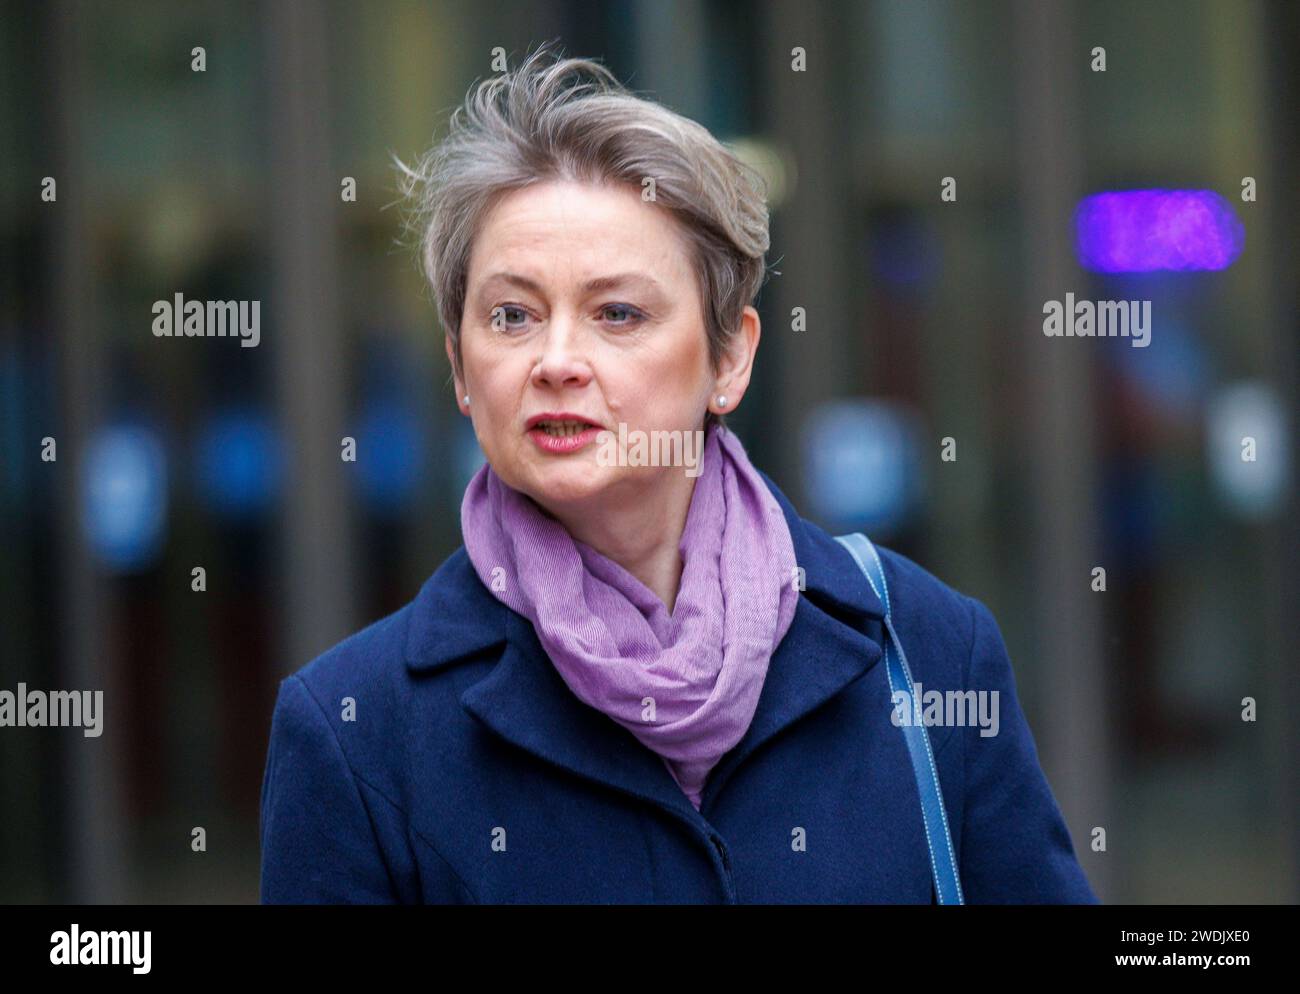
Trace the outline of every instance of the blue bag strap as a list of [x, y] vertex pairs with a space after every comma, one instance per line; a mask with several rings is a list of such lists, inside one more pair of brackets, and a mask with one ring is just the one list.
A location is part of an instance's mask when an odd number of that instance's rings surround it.
[[[920, 797], [922, 815], [938, 904], [964, 904], [940, 784], [926, 727], [916, 719], [919, 702], [913, 701], [909, 721], [900, 725], [905, 736]], [[835, 537], [849, 551], [885, 607], [884, 624], [886, 635], [884, 653], [892, 703], [899, 688], [911, 697], [914, 685], [903, 648], [892, 623], [889, 593], [881, 561], [873, 544], [861, 532]]]

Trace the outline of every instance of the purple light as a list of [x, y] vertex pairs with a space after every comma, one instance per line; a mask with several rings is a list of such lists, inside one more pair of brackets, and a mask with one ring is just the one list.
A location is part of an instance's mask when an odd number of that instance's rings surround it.
[[1093, 195], [1084, 199], [1075, 212], [1076, 250], [1081, 265], [1088, 270], [1107, 273], [1212, 270], [1226, 269], [1238, 257], [1244, 244], [1244, 228], [1226, 199], [1209, 190], [1137, 190]]

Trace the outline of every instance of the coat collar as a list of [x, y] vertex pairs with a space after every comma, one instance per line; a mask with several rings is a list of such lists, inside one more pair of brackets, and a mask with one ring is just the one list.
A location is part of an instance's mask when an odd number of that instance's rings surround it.
[[[405, 649], [407, 668], [414, 673], [430, 672], [504, 644], [505, 649], [492, 671], [461, 694], [461, 706], [503, 738], [549, 762], [657, 804], [693, 823], [700, 817], [657, 756], [616, 723], [582, 702], [571, 692], [545, 654], [529, 621], [499, 602], [480, 581], [462, 545], [425, 584], [412, 605]], [[847, 551], [823, 530], [804, 521], [768, 476], [759, 471], [786, 516], [798, 564], [805, 569], [805, 587], [789, 630], [772, 658], [755, 715], [743, 738], [711, 772], [702, 797], [702, 813], [740, 763], [761, 744], [826, 701], [869, 670], [883, 656], [880, 644], [862, 632], [865, 619], [883, 617], [882, 604]]]

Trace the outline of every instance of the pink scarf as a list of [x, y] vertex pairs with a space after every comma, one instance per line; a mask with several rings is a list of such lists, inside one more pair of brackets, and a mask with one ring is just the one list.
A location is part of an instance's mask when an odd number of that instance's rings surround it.
[[781, 508], [751, 464], [740, 441], [727, 429], [710, 426], [679, 549], [684, 566], [672, 615], [657, 595], [621, 566], [572, 536], [530, 498], [505, 485], [488, 464], [482, 467], [467, 487], [461, 510], [465, 547], [480, 579], [502, 603], [530, 620], [557, 672], [578, 698], [612, 718], [663, 759], [672, 776], [698, 810], [704, 784], [712, 768], [744, 735], [755, 712], [771, 656], [791, 625], [798, 601], [793, 543]]

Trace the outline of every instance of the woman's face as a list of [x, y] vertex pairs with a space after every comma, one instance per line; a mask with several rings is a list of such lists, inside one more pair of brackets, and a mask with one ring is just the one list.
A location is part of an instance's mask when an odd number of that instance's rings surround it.
[[[688, 249], [673, 219], [633, 188], [550, 181], [504, 194], [483, 221], [472, 248], [460, 334], [464, 380], [457, 382], [458, 403], [472, 418], [475, 432], [490, 464], [504, 482], [551, 510], [580, 507], [602, 499], [642, 497], [668, 474], [686, 475], [684, 467], [617, 465], [617, 460], [602, 459], [598, 430], [693, 432], [702, 428], [707, 408], [717, 393], [726, 393], [730, 411], [743, 394], [757, 337], [757, 314], [746, 308], [746, 334], [715, 375], [710, 366], [699, 290]], [[574, 416], [597, 427], [575, 438], [556, 437], [531, 422], [546, 413]]]

